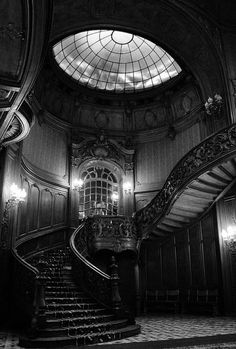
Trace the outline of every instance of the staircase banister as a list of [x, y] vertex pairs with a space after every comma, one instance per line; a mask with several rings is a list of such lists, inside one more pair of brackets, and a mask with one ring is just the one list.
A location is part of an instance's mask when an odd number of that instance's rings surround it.
[[73, 233], [71, 236], [70, 241], [70, 247], [75, 256], [78, 258], [87, 266], [102, 277], [103, 277], [108, 280], [112, 279], [111, 278], [110, 276], [101, 270], [93, 264], [86, 259], [77, 249], [75, 245], [75, 240], [77, 235], [81, 229], [83, 229], [86, 223], [87, 222], [83, 222]]
[[11, 252], [14, 258], [24, 267], [29, 271], [31, 271], [34, 276], [35, 277], [39, 275], [39, 270], [35, 267], [30, 264], [19, 255], [16, 249], [12, 249]]
[[158, 193], [145, 207], [135, 212], [134, 217], [138, 231], [139, 230], [141, 238], [145, 238], [148, 229], [161, 219], [181, 192], [187, 183], [203, 173], [208, 168], [209, 168], [224, 158], [229, 158], [236, 154], [236, 124], [231, 124], [230, 126], [226, 127], [204, 139], [204, 140], [189, 151], [184, 157], [179, 160], [169, 175], [161, 190]]

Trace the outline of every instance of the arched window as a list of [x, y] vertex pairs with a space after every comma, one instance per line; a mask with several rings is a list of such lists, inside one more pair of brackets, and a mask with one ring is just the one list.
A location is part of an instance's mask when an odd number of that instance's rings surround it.
[[80, 177], [84, 181], [84, 185], [80, 191], [79, 210], [79, 214], [80, 218], [86, 217], [90, 215], [117, 215], [118, 199], [118, 182], [116, 176], [108, 168], [102, 167], [98, 167], [92, 166], [83, 171]]

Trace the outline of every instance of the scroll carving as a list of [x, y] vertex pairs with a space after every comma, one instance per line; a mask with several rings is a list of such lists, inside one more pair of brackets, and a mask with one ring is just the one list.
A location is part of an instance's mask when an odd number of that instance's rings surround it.
[[202, 173], [214, 163], [236, 152], [236, 125], [234, 124], [209, 137], [194, 148], [182, 158], [170, 174], [161, 190], [147, 206], [136, 212], [135, 219], [137, 226], [140, 231], [146, 231], [149, 227], [157, 222], [165, 213], [176, 195], [177, 195], [181, 188], [192, 179]]

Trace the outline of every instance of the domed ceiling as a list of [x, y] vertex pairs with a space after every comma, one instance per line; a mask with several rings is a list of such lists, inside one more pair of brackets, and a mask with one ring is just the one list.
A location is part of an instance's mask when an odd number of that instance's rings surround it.
[[123, 93], [140, 91], [152, 88], [162, 84], [176, 76], [181, 72], [181, 68], [171, 55], [154, 43], [138, 35], [122, 31], [98, 29], [85, 31], [66, 37], [53, 46], [54, 57], [60, 68], [72, 78], [80, 84], [93, 89]]

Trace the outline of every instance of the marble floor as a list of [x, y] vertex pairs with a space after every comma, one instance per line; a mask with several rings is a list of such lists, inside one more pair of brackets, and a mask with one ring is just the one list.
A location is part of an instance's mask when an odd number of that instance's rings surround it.
[[[164, 315], [160, 316], [145, 316], [136, 318], [137, 323], [141, 325], [142, 330], [141, 334], [125, 339], [118, 341], [100, 344], [101, 345], [112, 344], [118, 344], [140, 342], [161, 341], [173, 339], [179, 339], [197, 337], [213, 336], [214, 335], [236, 334], [236, 317], [214, 317], [200, 316], [182, 315], [184, 316], [176, 315]], [[0, 330], [0, 349], [19, 349], [18, 340], [18, 335], [12, 332]], [[203, 345], [189, 346], [184, 348], [234, 348], [236, 349], [236, 341], [234, 342]]]

